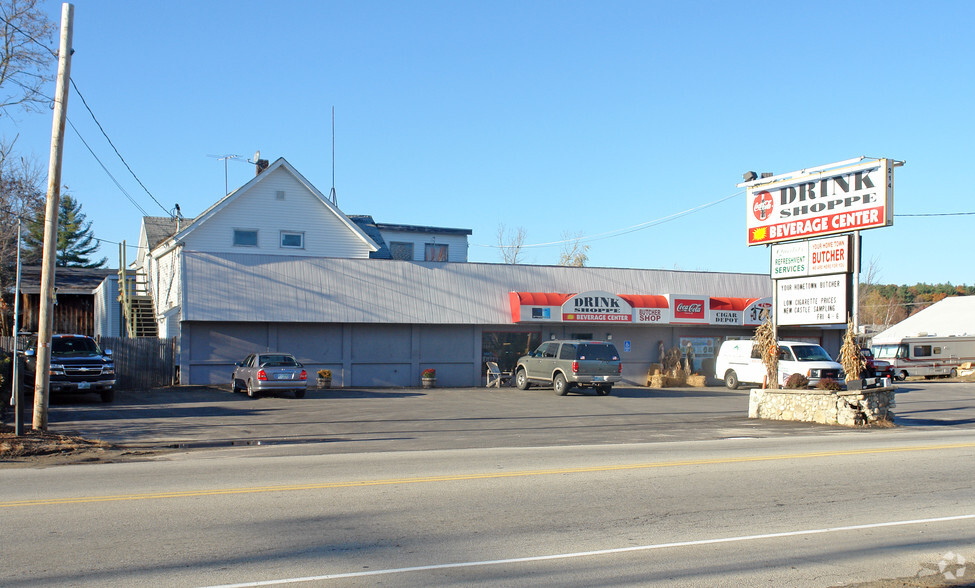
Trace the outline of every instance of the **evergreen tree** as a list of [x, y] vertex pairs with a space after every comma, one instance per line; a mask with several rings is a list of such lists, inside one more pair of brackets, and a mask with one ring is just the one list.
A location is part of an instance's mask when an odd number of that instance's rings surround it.
[[[58, 235], [56, 249], [56, 266], [65, 267], [101, 268], [107, 263], [107, 257], [93, 263], [89, 256], [97, 250], [98, 245], [91, 231], [91, 223], [81, 211], [81, 204], [70, 195], [66, 194], [60, 199]], [[43, 255], [44, 223], [45, 210], [42, 206], [35, 213], [36, 220], [30, 223], [24, 238], [25, 256], [26, 264], [41, 264]]]

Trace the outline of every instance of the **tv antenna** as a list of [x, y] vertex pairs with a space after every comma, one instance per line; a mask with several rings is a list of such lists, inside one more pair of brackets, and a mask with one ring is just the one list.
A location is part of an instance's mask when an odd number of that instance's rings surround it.
[[207, 157], [215, 158], [224, 162], [225, 166], [225, 195], [229, 194], [228, 179], [228, 160], [235, 160], [246, 159], [241, 156], [234, 154], [228, 154], [223, 156], [213, 155], [207, 155]]
[[329, 196], [334, 206], [337, 206], [337, 196], [335, 188], [335, 108], [333, 104], [331, 113], [332, 131], [332, 184]]

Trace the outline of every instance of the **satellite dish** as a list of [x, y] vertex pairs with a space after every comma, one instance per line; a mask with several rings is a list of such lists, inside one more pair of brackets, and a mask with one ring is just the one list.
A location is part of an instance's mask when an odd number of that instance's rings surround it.
[[253, 160], [255, 163], [259, 161], [260, 159], [260, 150], [256, 150], [254, 155]]

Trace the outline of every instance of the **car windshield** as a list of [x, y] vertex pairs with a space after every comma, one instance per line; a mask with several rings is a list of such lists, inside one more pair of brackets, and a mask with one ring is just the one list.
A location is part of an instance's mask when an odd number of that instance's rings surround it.
[[578, 349], [577, 356], [579, 360], [592, 360], [617, 361], [619, 358], [617, 351], [613, 345], [579, 344]]
[[259, 363], [261, 367], [297, 367], [299, 364], [291, 355], [262, 355]]
[[799, 362], [800, 361], [833, 361], [823, 348], [817, 345], [796, 345], [791, 347]]
[[64, 356], [67, 355], [87, 355], [100, 353], [94, 340], [87, 337], [60, 337], [52, 339], [52, 354]]

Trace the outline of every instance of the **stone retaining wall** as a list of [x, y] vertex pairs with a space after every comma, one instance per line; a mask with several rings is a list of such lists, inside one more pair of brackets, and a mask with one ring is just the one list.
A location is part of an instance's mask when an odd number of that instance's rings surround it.
[[895, 407], [895, 387], [890, 387], [843, 391], [788, 389], [752, 389], [749, 402], [749, 418], [758, 418], [774, 420], [787, 420], [849, 426], [869, 424], [881, 420], [893, 420], [891, 409]]

